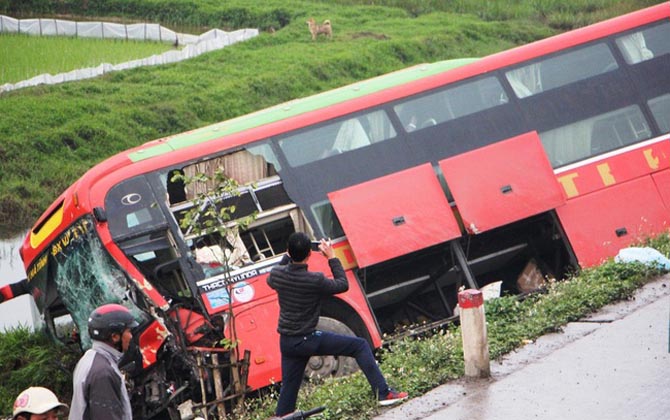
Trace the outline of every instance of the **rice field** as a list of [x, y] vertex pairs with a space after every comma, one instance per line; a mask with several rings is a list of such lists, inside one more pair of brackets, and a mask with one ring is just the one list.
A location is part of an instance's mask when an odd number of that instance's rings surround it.
[[47, 36], [43, 37], [15, 34], [0, 34], [0, 84], [9, 83], [15, 83], [45, 73], [56, 74], [71, 71], [79, 68], [94, 67], [104, 63], [117, 64], [162, 53], [174, 47], [170, 44], [154, 42], [64, 37], [55, 37]]

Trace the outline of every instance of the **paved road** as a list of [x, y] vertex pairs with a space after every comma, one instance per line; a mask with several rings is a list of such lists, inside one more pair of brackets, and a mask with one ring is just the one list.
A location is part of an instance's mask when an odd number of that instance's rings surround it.
[[549, 334], [498, 361], [491, 364], [491, 378], [454, 381], [377, 416], [374, 420], [524, 420], [528, 419], [557, 420], [628, 420], [633, 419], [670, 420], [670, 276], [664, 276], [639, 290], [633, 300], [612, 305], [582, 321], [569, 324], [562, 333]]

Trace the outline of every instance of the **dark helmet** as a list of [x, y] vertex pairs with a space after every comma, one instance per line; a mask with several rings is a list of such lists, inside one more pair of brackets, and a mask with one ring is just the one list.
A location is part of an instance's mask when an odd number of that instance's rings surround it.
[[134, 328], [139, 325], [127, 308], [118, 304], [105, 304], [95, 309], [91, 314], [88, 320], [88, 329], [91, 339], [101, 341], [107, 341], [113, 333], [121, 333], [128, 328]]

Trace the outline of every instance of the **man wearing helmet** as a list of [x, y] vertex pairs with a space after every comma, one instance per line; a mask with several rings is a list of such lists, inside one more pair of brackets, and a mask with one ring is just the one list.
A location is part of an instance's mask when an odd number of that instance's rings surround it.
[[107, 304], [99, 307], [92, 312], [88, 320], [88, 326], [89, 334], [92, 340], [92, 348], [87, 351], [78, 362], [73, 375], [73, 396], [70, 409], [69, 420], [132, 420], [132, 414], [129, 397], [125, 386], [124, 379], [118, 367], [118, 363], [122, 355], [129, 347], [132, 336], [131, 329], [139, 325], [127, 308], [118, 304]]
[[14, 403], [13, 408], [13, 420], [57, 420], [61, 414], [67, 412], [68, 406], [60, 402], [56, 396], [51, 390], [41, 387], [30, 387], [19, 394]]

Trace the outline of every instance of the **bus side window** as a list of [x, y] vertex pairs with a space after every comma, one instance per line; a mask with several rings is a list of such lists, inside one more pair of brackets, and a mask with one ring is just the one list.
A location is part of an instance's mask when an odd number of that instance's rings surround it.
[[651, 130], [638, 105], [634, 105], [594, 117], [566, 125], [555, 129], [540, 133], [540, 138], [553, 167], [558, 167], [644, 140], [651, 137]]
[[454, 115], [442, 91], [405, 102], [395, 106], [394, 109], [406, 132], [411, 132], [435, 125], [441, 122], [453, 119]]
[[636, 64], [660, 56], [670, 53], [670, 44], [668, 41], [670, 38], [670, 23], [664, 23], [650, 28], [617, 38], [616, 43], [618, 47], [621, 51], [627, 64]]
[[424, 129], [441, 123], [469, 115], [507, 103], [508, 97], [498, 79], [494, 77], [483, 77], [457, 86], [404, 102], [395, 106], [394, 110], [407, 132]]
[[651, 99], [648, 103], [655, 120], [660, 129], [661, 133], [666, 133], [670, 132], [670, 94], [666, 94], [661, 96]]
[[179, 203], [186, 201], [186, 189], [185, 185], [184, 180], [178, 178], [179, 175], [183, 176], [184, 174], [183, 170], [179, 169], [174, 169], [169, 171], [167, 175], [166, 186], [168, 197], [169, 204], [171, 205]]
[[572, 50], [556, 56], [544, 59], [540, 61], [507, 71], [505, 75], [518, 98], [523, 98], [564, 86], [611, 71], [616, 70], [618, 66], [607, 44], [602, 43], [592, 45]]
[[256, 155], [246, 150], [241, 150], [208, 160], [185, 166], [183, 170], [186, 176], [191, 178], [199, 174], [204, 174], [212, 178], [206, 182], [195, 182], [190, 185], [186, 193], [186, 197], [189, 201], [193, 199], [200, 193], [204, 193], [215, 188], [213, 177], [217, 170], [222, 169], [225, 176], [235, 181], [241, 186], [247, 185], [268, 177], [274, 173], [274, 168], [266, 160], [263, 155]]
[[371, 142], [375, 143], [395, 137], [397, 133], [394, 128], [386, 113], [380, 110], [375, 112], [369, 113], [359, 118], [368, 135]]
[[344, 235], [344, 232], [330, 201], [324, 201], [313, 204], [311, 210], [319, 226], [325, 237], [336, 238]]
[[395, 137], [396, 133], [386, 113], [382, 109], [331, 123], [323, 126], [305, 131], [280, 139], [278, 143], [290, 165], [296, 167], [362, 148], [381, 141]]
[[330, 155], [337, 154], [350, 150], [356, 149], [370, 145], [370, 140], [366, 131], [358, 118], [353, 118], [343, 122], [338, 131], [330, 150], [326, 150], [325, 153]]

